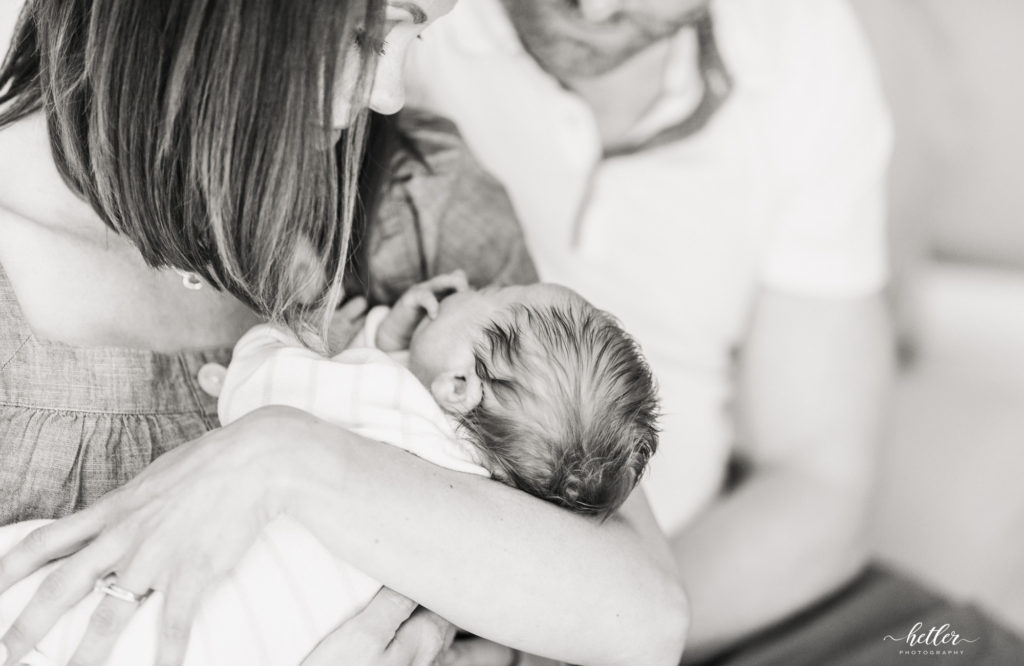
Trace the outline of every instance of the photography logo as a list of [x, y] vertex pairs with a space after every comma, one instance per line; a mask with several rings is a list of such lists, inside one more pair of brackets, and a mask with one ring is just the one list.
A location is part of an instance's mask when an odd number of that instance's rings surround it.
[[979, 638], [970, 639], [961, 635], [947, 623], [940, 626], [933, 626], [927, 630], [923, 630], [923, 622], [916, 622], [906, 635], [900, 637], [889, 635], [884, 636], [883, 641], [893, 641], [904, 644], [898, 649], [898, 654], [909, 656], [938, 656], [965, 655], [967, 646], [980, 640]]

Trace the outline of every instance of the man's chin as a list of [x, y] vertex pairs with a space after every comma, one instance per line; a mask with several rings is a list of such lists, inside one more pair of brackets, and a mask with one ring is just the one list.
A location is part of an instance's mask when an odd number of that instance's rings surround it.
[[583, 19], [577, 11], [558, 6], [548, 7], [546, 12], [536, 12], [529, 1], [517, 6], [516, 0], [504, 0], [505, 5], [525, 47], [543, 69], [562, 81], [592, 78], [609, 73], [645, 49], [677, 33], [683, 26], [692, 23], [707, 11], [707, 3], [703, 2], [681, 13], [668, 16], [639, 15], [621, 16], [604, 23], [591, 23]]
[[651, 44], [651, 40], [639, 40], [624, 44], [571, 43], [555, 48], [531, 49], [527, 44], [527, 49], [542, 68], [557, 79], [565, 81], [596, 78], [614, 70]]

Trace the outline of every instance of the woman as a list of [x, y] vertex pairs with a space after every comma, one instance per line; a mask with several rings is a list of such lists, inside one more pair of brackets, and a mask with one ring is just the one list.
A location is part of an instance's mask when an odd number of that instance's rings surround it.
[[[286, 513], [336, 553], [392, 588], [322, 644], [309, 663], [427, 663], [436, 657], [453, 625], [527, 651], [581, 663], [671, 663], [680, 652], [686, 610], [667, 552], [641, 495], [631, 499], [617, 518], [598, 525], [497, 484], [448, 472], [295, 411], [271, 407], [220, 430], [212, 413], [219, 367], [237, 336], [263, 317], [282, 319], [310, 335], [327, 329], [342, 291], [349, 232], [361, 237], [350, 282], [383, 299], [414, 279], [517, 244], [515, 238], [471, 226], [481, 207], [459, 208], [458, 197], [490, 184], [459, 172], [466, 160], [450, 156], [416, 168], [416, 160], [380, 153], [388, 138], [370, 127], [371, 150], [363, 157], [368, 108], [387, 115], [402, 106], [401, 64], [408, 44], [453, 4], [453, 0], [318, 2], [314, 0], [181, 0], [142, 8], [129, 0], [32, 0], [17, 29], [0, 80], [0, 304], [4, 319], [0, 338], [1, 522], [72, 514], [37, 532], [0, 561], [0, 592], [51, 559], [66, 558], [2, 640], [1, 663], [16, 663], [70, 605], [111, 570], [130, 597], [155, 589], [165, 592], [159, 664], [181, 663], [197, 602], [206, 588], [235, 564], [267, 521]], [[98, 607], [75, 660], [82, 664], [101, 663], [136, 604], [110, 596]], [[504, 267], [478, 263], [476, 281], [529, 275], [513, 255]], [[431, 230], [420, 236], [402, 232], [402, 216]], [[416, 611], [402, 594], [437, 612]], [[427, 154], [432, 143], [416, 140], [413, 147]], [[380, 256], [393, 257], [381, 279]]]

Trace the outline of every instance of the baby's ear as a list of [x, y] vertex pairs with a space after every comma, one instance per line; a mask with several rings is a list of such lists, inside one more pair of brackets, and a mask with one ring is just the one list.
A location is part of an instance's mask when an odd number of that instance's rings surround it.
[[439, 375], [431, 384], [431, 392], [434, 398], [443, 409], [450, 413], [462, 415], [467, 413], [479, 405], [483, 396], [482, 382], [475, 372], [459, 372], [451, 371]]

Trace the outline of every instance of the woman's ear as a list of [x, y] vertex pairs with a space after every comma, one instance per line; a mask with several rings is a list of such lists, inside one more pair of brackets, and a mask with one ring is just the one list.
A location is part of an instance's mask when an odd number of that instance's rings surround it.
[[483, 394], [482, 382], [475, 372], [457, 372], [453, 371], [440, 374], [431, 384], [431, 393], [439, 405], [447, 412], [462, 415], [467, 413], [477, 407], [482, 400]]

